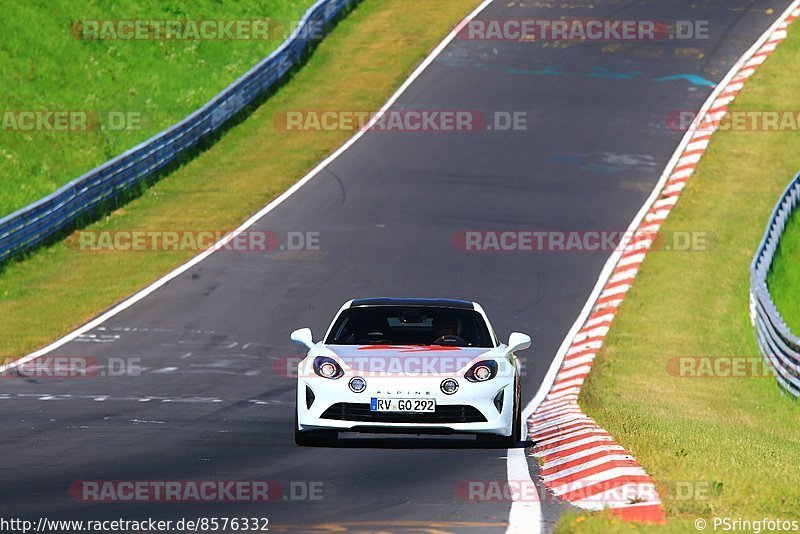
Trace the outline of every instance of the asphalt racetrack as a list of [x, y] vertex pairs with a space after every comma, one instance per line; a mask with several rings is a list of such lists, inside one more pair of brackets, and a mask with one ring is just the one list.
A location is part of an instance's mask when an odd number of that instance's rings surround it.
[[[276, 233], [309, 232], [319, 237], [319, 249], [260, 253], [218, 252], [100, 327], [55, 351], [51, 356], [91, 356], [102, 362], [141, 358], [142, 375], [72, 379], [6, 378], [1, 396], [4, 456], [0, 473], [0, 516], [61, 519], [267, 517], [272, 531], [326, 529], [401, 531], [423, 528], [462, 532], [504, 532], [511, 503], [505, 500], [470, 503], [459, 489], [470, 481], [505, 481], [507, 449], [478, 448], [471, 440], [458, 437], [369, 437], [345, 435], [334, 448], [299, 448], [293, 442], [294, 379], [285, 372], [287, 358], [300, 354], [289, 340], [290, 331], [308, 325], [319, 340], [339, 306], [352, 297], [409, 296], [461, 298], [481, 302], [502, 339], [514, 330], [531, 334], [535, 344], [524, 355], [523, 403], [533, 398], [557, 350], [585, 302], [611, 250], [575, 252], [463, 251], [458, 237], [467, 231], [533, 230], [558, 232], [625, 231], [649, 194], [684, 133], [667, 120], [677, 112], [697, 110], [733, 64], [789, 3], [785, 1], [598, 0], [591, 2], [493, 2], [478, 16], [483, 20], [579, 18], [708, 21], [708, 39], [573, 43], [566, 47], [548, 43], [455, 39], [395, 103], [397, 110], [477, 110], [493, 121], [496, 112], [527, 114], [526, 130], [446, 132], [370, 132], [252, 228]], [[275, 501], [263, 503], [82, 502], [69, 487], [84, 480], [269, 480], [281, 488]], [[565, 506], [551, 500], [542, 504], [544, 529], [549, 529]], [[528, 458], [535, 479], [537, 464]]]

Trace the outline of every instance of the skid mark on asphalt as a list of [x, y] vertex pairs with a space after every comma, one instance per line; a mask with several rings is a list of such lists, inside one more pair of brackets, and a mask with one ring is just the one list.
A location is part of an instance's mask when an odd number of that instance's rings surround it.
[[576, 166], [578, 170], [586, 172], [610, 174], [632, 171], [643, 173], [654, 172], [657, 168], [656, 160], [653, 156], [637, 154], [618, 154], [607, 152], [597, 153], [561, 153], [550, 156], [548, 160], [555, 163]]
[[[141, 361], [137, 366], [137, 374], [166, 374], [185, 375], [214, 374], [255, 377], [271, 373], [285, 373], [286, 362], [300, 360], [293, 352], [284, 348], [247, 340], [232, 340], [225, 334], [213, 330], [156, 328], [129, 326], [117, 326], [115, 327], [99, 327], [80, 336], [76, 341], [81, 343], [104, 344], [120, 342], [133, 344], [133, 338], [141, 338], [151, 343], [153, 336], [166, 335], [164, 342], [156, 343], [160, 350], [128, 355], [140, 357]], [[146, 361], [163, 354], [173, 355], [169, 366], [148, 366]], [[102, 358], [102, 353], [97, 353], [95, 357]], [[175, 339], [177, 333], [181, 339]]]
[[629, 80], [637, 78], [643, 72], [638, 70], [632, 71], [615, 71], [611, 69], [603, 67], [591, 67], [589, 70], [588, 76], [592, 78], [608, 79]]
[[652, 191], [652, 185], [648, 182], [642, 181], [622, 180], [617, 183], [617, 187], [624, 190], [630, 190], [648, 192]]
[[678, 47], [666, 45], [645, 45], [638, 43], [636, 45], [620, 43], [612, 43], [602, 47], [602, 52], [607, 54], [630, 55], [639, 59], [653, 60], [670, 58], [675, 59], [684, 59], [692, 61], [698, 61], [705, 58], [705, 54], [702, 49], [691, 47]]
[[284, 401], [272, 399], [267, 400], [254, 398], [242, 400], [227, 400], [215, 397], [190, 397], [128, 396], [117, 396], [101, 394], [82, 394], [78, 395], [68, 394], [26, 393], [18, 393], [14, 394], [2, 393], [0, 397], [0, 401], [28, 400], [53, 401], [62, 401], [121, 402], [179, 404], [215, 404], [236, 402], [241, 404], [286, 406], [291, 405], [294, 401]]
[[444, 57], [436, 60], [437, 62], [449, 68], [471, 68], [502, 73], [512, 76], [573, 76], [586, 77], [597, 80], [620, 81], [633, 81], [644, 77], [651, 83], [660, 84], [677, 81], [686, 82], [690, 88], [701, 87], [715, 87], [715, 83], [695, 73], [681, 73], [663, 76], [649, 77], [644, 70], [617, 71], [609, 67], [595, 66], [580, 70], [571, 71], [560, 65], [545, 65], [540, 69], [535, 70], [510, 67], [497, 67], [481, 62], [474, 62], [462, 57]]
[[[750, 1], [744, 0], [739, 3], [730, 3], [721, 5], [714, 0], [706, 0], [692, 3], [686, 6], [689, 9], [699, 11], [727, 11], [736, 13], [746, 11], [756, 13], [760, 13], [769, 16], [774, 14], [775, 10], [771, 8], [766, 8], [754, 7]], [[508, 7], [512, 7], [526, 9], [544, 9], [573, 10], [578, 9], [591, 10], [598, 6], [598, 2], [570, 2], [547, 0], [537, 0], [527, 1], [524, 0], [520, 1], [512, 1], [507, 4]], [[638, 3], [642, 6], [653, 5], [657, 5], [664, 0], [642, 0]], [[615, 2], [611, 2], [607, 0], [603, 3], [609, 5], [613, 4], [624, 5], [626, 2], [622, 0]]]

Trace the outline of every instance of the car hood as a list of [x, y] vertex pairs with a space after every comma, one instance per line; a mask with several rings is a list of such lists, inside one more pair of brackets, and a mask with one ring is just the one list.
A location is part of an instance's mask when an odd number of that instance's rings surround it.
[[365, 345], [326, 345], [326, 349], [334, 354], [357, 374], [385, 374], [430, 375], [446, 375], [455, 373], [461, 370], [478, 357], [493, 352], [491, 348], [432, 346]]

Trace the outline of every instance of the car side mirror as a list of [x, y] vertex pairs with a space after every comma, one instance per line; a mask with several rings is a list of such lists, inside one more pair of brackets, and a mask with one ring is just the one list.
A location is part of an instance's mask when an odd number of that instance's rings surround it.
[[510, 334], [508, 346], [509, 346], [509, 351], [512, 352], [529, 348], [531, 345], [532, 340], [528, 335], [518, 332], [514, 332]]
[[310, 350], [314, 345], [311, 328], [303, 328], [293, 331], [290, 337], [293, 342]]

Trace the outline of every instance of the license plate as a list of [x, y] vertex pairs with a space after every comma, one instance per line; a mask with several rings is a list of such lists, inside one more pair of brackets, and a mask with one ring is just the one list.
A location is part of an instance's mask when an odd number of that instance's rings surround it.
[[430, 413], [435, 412], [436, 404], [434, 399], [409, 399], [387, 398], [371, 398], [370, 410], [374, 412], [411, 412]]

